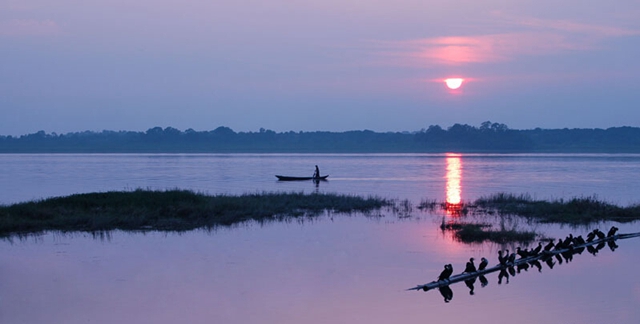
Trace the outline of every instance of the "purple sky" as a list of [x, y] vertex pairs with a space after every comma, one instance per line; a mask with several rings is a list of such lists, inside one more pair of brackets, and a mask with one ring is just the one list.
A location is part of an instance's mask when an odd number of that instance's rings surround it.
[[[4, 0], [0, 1], [0, 135], [19, 135], [43, 130], [58, 133], [87, 130], [144, 130], [156, 126], [207, 130], [226, 125], [237, 131], [256, 131], [262, 127], [278, 131], [348, 130], [413, 131], [435, 124], [447, 127], [456, 122], [477, 125], [486, 120], [503, 123], [513, 128], [584, 128], [640, 125], [640, 3], [636, 0], [605, 1], [585, 0], [548, 1], [462, 0], [342, 0], [274, 1], [159, 0]], [[466, 79], [460, 90], [449, 91], [442, 81], [450, 76]]]

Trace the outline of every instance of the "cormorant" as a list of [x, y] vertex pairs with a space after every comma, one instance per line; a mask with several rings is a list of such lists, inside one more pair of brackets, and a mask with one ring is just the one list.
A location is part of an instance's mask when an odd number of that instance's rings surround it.
[[614, 236], [618, 229], [618, 228], [614, 226], [613, 225], [609, 231], [608, 230], [607, 237], [609, 237]]
[[446, 264], [444, 267], [444, 269], [438, 277], [438, 281], [447, 280], [448, 280], [453, 271], [452, 266], [451, 264]]
[[590, 242], [594, 240], [595, 238], [595, 230], [587, 234], [587, 237], [586, 242]]
[[587, 247], [587, 251], [593, 255], [596, 256], [598, 251], [598, 250], [595, 249], [592, 245], [588, 245]]
[[605, 234], [598, 229], [595, 229], [594, 231], [596, 235], [600, 239], [604, 239], [606, 237]]
[[475, 272], [477, 271], [475, 266], [473, 262], [474, 260], [474, 258], [470, 258], [470, 261], [466, 263], [466, 266], [464, 271], [462, 272], [465, 273], [470, 273]]
[[558, 239], [558, 243], [556, 243], [555, 248], [555, 250], [560, 250], [564, 248], [564, 243], [562, 239]]
[[544, 250], [546, 251], [550, 251], [554, 246], [554, 245], [553, 241], [549, 241], [549, 242], [546, 246], [545, 244]]
[[535, 255], [539, 254], [542, 249], [542, 244], [543, 243], [539, 242], [538, 246], [535, 248], [531, 250], [530, 254], [535, 256]]
[[479, 271], [483, 270], [487, 267], [488, 263], [488, 260], [486, 258], [482, 257], [481, 260], [480, 265], [479, 263], [478, 269]]
[[514, 267], [512, 266], [507, 269], [509, 273], [512, 277], [515, 277], [516, 273], [516, 271]]
[[528, 257], [528, 252], [525, 250], [523, 250], [519, 247], [516, 248], [516, 252], [521, 258], [525, 258]]
[[517, 255], [515, 254], [517, 253], [513, 253], [509, 255], [508, 259], [508, 263], [513, 264], [515, 261]]
[[575, 244], [578, 245], [582, 245], [586, 243], [584, 239], [580, 234], [579, 236], [574, 239]]
[[563, 262], [562, 256], [559, 254], [555, 254], [556, 259], [557, 259], [559, 264], [562, 264]]

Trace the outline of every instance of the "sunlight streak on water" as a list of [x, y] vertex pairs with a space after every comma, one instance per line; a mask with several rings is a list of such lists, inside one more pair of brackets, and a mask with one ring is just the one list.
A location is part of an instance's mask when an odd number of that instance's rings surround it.
[[462, 201], [461, 197], [462, 193], [461, 181], [462, 179], [462, 162], [459, 154], [447, 153], [446, 162], [446, 211], [448, 215], [458, 215], [459, 213]]

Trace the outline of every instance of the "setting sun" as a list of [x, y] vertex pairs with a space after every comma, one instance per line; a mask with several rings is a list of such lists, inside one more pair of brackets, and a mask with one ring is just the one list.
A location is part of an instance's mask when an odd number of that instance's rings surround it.
[[449, 79], [445, 79], [446, 86], [450, 89], [454, 90], [460, 88], [464, 80], [465, 79], [459, 78], [447, 78]]

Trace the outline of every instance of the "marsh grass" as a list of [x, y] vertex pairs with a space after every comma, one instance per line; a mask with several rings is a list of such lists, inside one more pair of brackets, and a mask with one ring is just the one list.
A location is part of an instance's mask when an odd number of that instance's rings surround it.
[[620, 207], [604, 201], [599, 200], [595, 197], [578, 197], [566, 200], [562, 199], [557, 199], [548, 201], [542, 200], [537, 200], [528, 195], [518, 195], [503, 193], [499, 193], [487, 197], [483, 197], [476, 200], [471, 207], [477, 212], [486, 213], [494, 210], [501, 214], [511, 214], [526, 217], [544, 223], [555, 223], [586, 224], [596, 222], [607, 221], [628, 222], [640, 219], [640, 205], [636, 205], [625, 207]]
[[198, 228], [211, 228], [236, 224], [251, 220], [262, 221], [301, 217], [312, 217], [327, 212], [347, 213], [358, 212], [366, 214], [387, 207], [394, 207], [395, 201], [374, 197], [366, 198], [348, 195], [327, 194], [279, 193], [267, 193], [245, 194], [237, 196], [223, 195], [212, 196], [185, 190], [156, 191], [139, 189], [134, 191], [115, 191], [111, 192], [78, 194], [4, 206], [0, 206], [0, 236], [35, 233], [52, 230], [65, 232], [74, 231], [98, 232], [118, 229], [125, 230], [142, 230], [183, 231]]
[[443, 219], [440, 229], [444, 231], [453, 231], [454, 237], [457, 240], [464, 243], [481, 243], [487, 241], [502, 244], [516, 242], [526, 244], [530, 243], [540, 236], [537, 232], [531, 231], [518, 230], [517, 226], [507, 229], [502, 221], [500, 224], [499, 229], [493, 229], [493, 224], [483, 223], [453, 222], [447, 222]]

